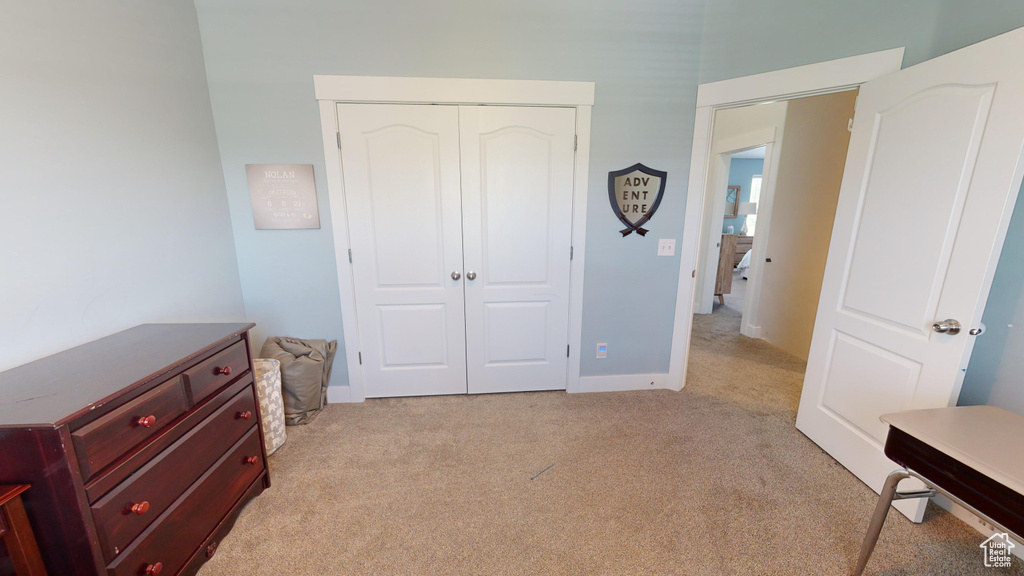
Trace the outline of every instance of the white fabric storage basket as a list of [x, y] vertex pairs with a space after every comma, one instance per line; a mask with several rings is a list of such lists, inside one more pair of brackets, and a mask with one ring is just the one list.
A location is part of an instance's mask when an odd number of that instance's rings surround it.
[[285, 413], [282, 392], [282, 381], [279, 361], [274, 359], [266, 359], [254, 358], [255, 381], [261, 415], [262, 429], [268, 456], [276, 451], [286, 441]]

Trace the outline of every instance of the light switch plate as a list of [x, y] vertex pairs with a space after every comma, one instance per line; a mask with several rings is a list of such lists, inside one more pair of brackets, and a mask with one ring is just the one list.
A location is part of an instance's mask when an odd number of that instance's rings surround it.
[[675, 239], [659, 239], [657, 256], [673, 256], [675, 251]]
[[607, 343], [597, 343], [597, 353], [596, 358], [607, 358]]

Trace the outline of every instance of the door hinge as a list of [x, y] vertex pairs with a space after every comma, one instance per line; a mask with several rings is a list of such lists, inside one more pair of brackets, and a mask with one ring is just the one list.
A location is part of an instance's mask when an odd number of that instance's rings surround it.
[[852, 133], [853, 124], [854, 122], [854, 118], [850, 118], [848, 121], [847, 131]]
[[358, 351], [358, 356], [359, 364], [362, 365], [361, 350], [359, 353]]
[[567, 345], [567, 357], [571, 356], [570, 355], [570, 347], [571, 346]]
[[570, 260], [573, 260], [574, 254], [574, 247], [572, 246], [570, 246]]
[[578, 136], [576, 135], [574, 135], [574, 151], [577, 151], [578, 149]]
[[336, 132], [337, 145], [338, 149], [341, 149], [342, 147], [340, 132]]
[[353, 262], [352, 257], [352, 250], [350, 249], [348, 249], [348, 260], [351, 264]]

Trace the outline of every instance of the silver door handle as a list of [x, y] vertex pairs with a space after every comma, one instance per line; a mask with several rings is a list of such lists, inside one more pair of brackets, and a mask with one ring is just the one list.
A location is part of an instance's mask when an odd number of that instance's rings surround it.
[[461, 276], [460, 272], [454, 270], [451, 274], [451, 278], [456, 281], [460, 280]]
[[932, 327], [934, 332], [952, 335], [958, 334], [961, 330], [962, 326], [956, 319], [947, 319], [943, 321], [934, 323]]
[[469, 271], [466, 276], [468, 280], [472, 281], [476, 279], [476, 273], [472, 271]]

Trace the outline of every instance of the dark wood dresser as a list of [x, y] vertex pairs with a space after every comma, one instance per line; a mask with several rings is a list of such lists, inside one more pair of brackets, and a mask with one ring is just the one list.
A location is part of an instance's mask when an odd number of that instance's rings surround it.
[[136, 328], [0, 373], [0, 484], [32, 484], [22, 497], [49, 575], [118, 576], [194, 574], [213, 553], [245, 504], [270, 485], [255, 393], [248, 331], [253, 324], [151, 324]]

